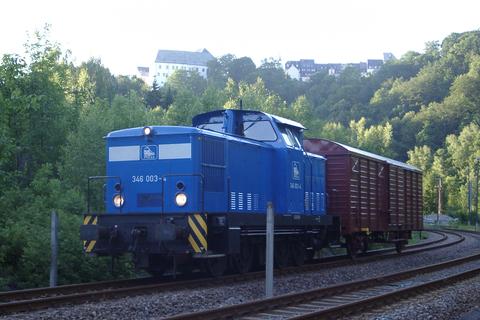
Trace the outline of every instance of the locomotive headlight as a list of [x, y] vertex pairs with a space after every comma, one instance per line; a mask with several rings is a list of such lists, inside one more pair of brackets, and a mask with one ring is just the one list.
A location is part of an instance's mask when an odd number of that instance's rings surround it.
[[143, 133], [145, 136], [149, 136], [151, 135], [153, 131], [151, 127], [147, 126], [146, 125], [143, 129]]
[[185, 205], [187, 201], [187, 197], [185, 193], [177, 193], [175, 197], [175, 201], [177, 206], [181, 207], [185, 206]]
[[122, 207], [124, 203], [124, 199], [122, 195], [118, 194], [114, 196], [113, 200], [114, 206], [118, 208]]

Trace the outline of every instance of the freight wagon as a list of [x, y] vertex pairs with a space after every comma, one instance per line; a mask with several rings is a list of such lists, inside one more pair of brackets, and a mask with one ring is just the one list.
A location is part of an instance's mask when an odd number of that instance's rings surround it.
[[346, 240], [347, 248], [352, 256], [358, 251], [367, 251], [368, 241], [381, 242], [393, 242], [399, 252], [411, 237], [411, 231], [423, 229], [422, 206], [422, 175], [420, 170], [413, 166], [342, 144], [324, 139], [306, 139], [303, 144], [306, 151], [326, 157], [326, 184], [328, 199], [327, 211], [329, 215], [340, 217], [342, 234]]

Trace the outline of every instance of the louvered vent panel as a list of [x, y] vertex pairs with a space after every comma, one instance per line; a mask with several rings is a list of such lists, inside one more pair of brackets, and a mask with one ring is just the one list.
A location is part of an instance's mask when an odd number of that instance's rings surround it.
[[238, 210], [243, 210], [244, 208], [244, 196], [243, 198], [244, 194], [241, 192], [239, 192], [238, 195]]
[[230, 209], [232, 210], [236, 210], [236, 193], [234, 192], [230, 192]]
[[247, 210], [250, 211], [252, 210], [252, 195], [251, 193], [247, 193]]
[[305, 192], [305, 208], [307, 211], [310, 210], [309, 207], [309, 202], [310, 204], [309, 197], [309, 192]]
[[256, 211], [259, 210], [259, 194], [254, 194], [253, 209], [254, 210]]
[[204, 177], [205, 181], [205, 191], [216, 192], [223, 192], [224, 188], [225, 144], [223, 140], [212, 139], [210, 138], [205, 138], [203, 142], [202, 159], [202, 173]]

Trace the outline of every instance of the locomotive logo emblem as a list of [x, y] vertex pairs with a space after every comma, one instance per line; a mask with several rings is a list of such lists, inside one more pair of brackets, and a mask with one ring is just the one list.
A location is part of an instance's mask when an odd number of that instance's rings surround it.
[[300, 180], [300, 166], [299, 162], [295, 161], [293, 161], [292, 164], [292, 179], [295, 180]]
[[157, 155], [157, 146], [155, 145], [145, 145], [141, 147], [141, 159], [144, 160], [154, 160], [158, 158]]

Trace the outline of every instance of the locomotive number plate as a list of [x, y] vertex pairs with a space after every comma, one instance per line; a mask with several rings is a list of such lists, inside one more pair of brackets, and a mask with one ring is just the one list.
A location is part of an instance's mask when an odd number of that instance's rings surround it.
[[161, 177], [157, 175], [133, 175], [131, 178], [131, 182], [134, 183], [145, 183], [143, 182], [149, 183], [153, 183], [161, 181]]

